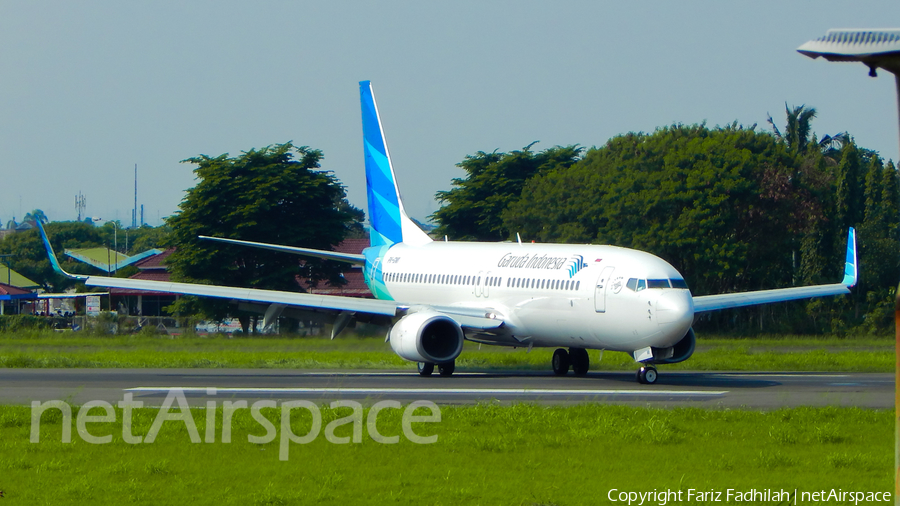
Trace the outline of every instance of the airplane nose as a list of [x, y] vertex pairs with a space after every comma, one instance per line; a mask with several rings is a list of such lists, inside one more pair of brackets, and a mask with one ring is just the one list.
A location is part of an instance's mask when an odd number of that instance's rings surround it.
[[692, 298], [689, 291], [685, 290], [672, 290], [660, 295], [656, 304], [657, 321], [660, 326], [674, 324], [690, 324], [693, 319], [693, 315], [694, 311]]

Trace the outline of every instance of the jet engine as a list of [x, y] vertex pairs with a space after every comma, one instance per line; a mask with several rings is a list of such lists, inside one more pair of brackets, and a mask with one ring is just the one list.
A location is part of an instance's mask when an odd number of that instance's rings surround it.
[[657, 364], [669, 364], [681, 362], [688, 359], [693, 353], [696, 341], [695, 335], [693, 329], [689, 329], [685, 336], [671, 347], [665, 348], [652, 348], [653, 356], [652, 363]]
[[462, 330], [457, 322], [445, 315], [432, 311], [421, 311], [404, 316], [392, 327], [389, 334], [391, 347], [398, 356], [410, 361], [440, 364], [451, 362], [457, 358], [462, 350], [464, 335]]

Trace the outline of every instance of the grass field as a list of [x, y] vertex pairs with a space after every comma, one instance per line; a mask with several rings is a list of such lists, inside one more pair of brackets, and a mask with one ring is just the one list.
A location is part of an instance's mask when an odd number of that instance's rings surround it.
[[[62, 368], [81, 367], [138, 368], [314, 368], [413, 369], [414, 365], [396, 356], [382, 338], [363, 338], [351, 335], [343, 336], [333, 341], [323, 338], [186, 336], [172, 337], [141, 334], [125, 336], [97, 336], [30, 331], [19, 333], [0, 333], [0, 368]], [[782, 337], [761, 337], [749, 339], [719, 338], [699, 338], [696, 353], [686, 362], [662, 367], [669, 369], [754, 371], [759, 370], [892, 372], [895, 366], [894, 340], [887, 338], [830, 337], [826, 338]], [[516, 369], [529, 370], [549, 368], [552, 349], [514, 349], [467, 344], [457, 363], [457, 370]], [[635, 362], [625, 353], [590, 351], [593, 370], [631, 370]]]
[[[416, 425], [418, 434], [439, 436], [435, 444], [420, 445], [403, 438], [391, 446], [373, 441], [363, 423], [362, 442], [339, 445], [328, 442], [323, 435], [306, 445], [291, 444], [289, 461], [279, 461], [280, 436], [265, 444], [250, 443], [247, 436], [266, 433], [246, 409], [235, 412], [231, 444], [222, 443], [222, 409], [217, 409], [214, 443], [191, 443], [183, 422], [166, 421], [153, 444], [127, 444], [122, 437], [122, 410], [117, 408], [115, 422], [89, 425], [92, 436], [112, 435], [112, 443], [95, 445], [81, 439], [72, 421], [72, 443], [61, 443], [62, 419], [55, 410], [43, 415], [40, 443], [30, 443], [31, 408], [0, 405], [0, 504], [211, 504], [288, 505], [299, 504], [570, 505], [608, 503], [610, 491], [690, 490], [722, 492], [721, 501], [680, 501], [692, 504], [724, 503], [727, 490], [798, 490], [889, 491], [893, 490], [894, 412], [848, 408], [794, 408], [771, 411], [637, 408], [591, 404], [552, 407], [526, 404], [502, 406], [490, 403], [473, 406], [441, 406], [441, 422]], [[383, 339], [349, 335], [338, 338], [224, 337], [95, 336], [46, 332], [0, 333], [0, 367], [109, 367], [414, 368], [394, 355]], [[894, 339], [767, 337], [745, 339], [700, 337], [696, 353], [689, 361], [664, 368], [709, 370], [894, 371]], [[514, 350], [468, 344], [457, 364], [458, 370], [515, 369], [548, 369], [552, 350]], [[592, 370], [632, 370], [635, 364], [627, 354], [591, 352]], [[384, 435], [402, 434], [399, 411], [387, 409], [379, 415], [377, 428]], [[132, 433], [146, 435], [158, 409], [136, 409]], [[311, 423], [298, 412], [290, 420], [293, 433], [306, 434]], [[201, 438], [205, 439], [206, 410], [191, 410]], [[323, 407], [323, 429], [329, 421], [348, 413]], [[279, 411], [266, 409], [262, 412], [278, 428]], [[351, 435], [351, 425], [337, 429], [338, 436]]]
[[[43, 415], [40, 443], [30, 443], [30, 408], [0, 406], [0, 488], [6, 495], [1, 504], [215, 504], [278, 505], [301, 504], [459, 504], [570, 505], [606, 503], [609, 491], [700, 490], [754, 489], [892, 491], [893, 458], [893, 411], [875, 411], [850, 408], [797, 408], [766, 412], [677, 409], [670, 410], [594, 405], [547, 407], [521, 404], [505, 408], [489, 404], [467, 407], [441, 407], [441, 422], [413, 425], [418, 434], [439, 436], [435, 444], [415, 444], [403, 438], [396, 445], [379, 444], [368, 437], [364, 423], [362, 443], [332, 444], [321, 435], [308, 445], [291, 444], [289, 461], [279, 461], [279, 438], [267, 444], [250, 444], [246, 436], [264, 434], [264, 430], [244, 409], [234, 413], [232, 444], [221, 443], [221, 408], [217, 413], [216, 443], [191, 443], [183, 422], [167, 421], [153, 444], [126, 444], [122, 438], [122, 412], [118, 409], [115, 423], [88, 425], [93, 436], [113, 435], [112, 443], [95, 445], [81, 441], [72, 422], [72, 444], [61, 443], [62, 418], [56, 410]], [[385, 410], [378, 416], [378, 430], [384, 435], [401, 434], [399, 410]], [[145, 435], [158, 411], [138, 409], [131, 432]], [[291, 429], [299, 436], [309, 431], [309, 417], [299, 410], [291, 419]], [[202, 438], [206, 424], [204, 409], [191, 412]], [[323, 409], [323, 425], [350, 411]], [[278, 427], [278, 412], [266, 409], [265, 415]], [[337, 436], [350, 436], [351, 424], [334, 431]]]

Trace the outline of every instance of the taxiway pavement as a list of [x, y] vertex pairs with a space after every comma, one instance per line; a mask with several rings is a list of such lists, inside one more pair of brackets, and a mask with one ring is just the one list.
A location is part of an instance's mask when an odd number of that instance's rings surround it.
[[661, 407], [690, 406], [712, 408], [773, 409], [800, 406], [850, 406], [883, 409], [894, 408], [895, 375], [888, 373], [743, 372], [662, 371], [654, 385], [638, 385], [633, 372], [592, 372], [582, 377], [558, 377], [549, 372], [457, 372], [451, 377], [421, 377], [414, 371], [357, 370], [351, 371], [318, 370], [246, 369], [0, 369], [0, 404], [30, 405], [34, 401], [63, 400], [78, 405], [92, 400], [121, 401], [128, 392], [146, 406], [159, 406], [171, 388], [181, 388], [192, 405], [202, 406], [209, 400], [312, 400], [318, 402], [346, 399], [374, 402], [387, 399], [400, 401], [427, 400], [441, 404], [468, 404], [482, 402], [525, 402], [562, 404], [586, 402]]

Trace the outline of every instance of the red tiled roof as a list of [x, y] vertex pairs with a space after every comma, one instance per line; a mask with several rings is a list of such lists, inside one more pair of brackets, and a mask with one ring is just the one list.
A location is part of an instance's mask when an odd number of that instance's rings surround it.
[[33, 293], [29, 290], [27, 290], [10, 285], [4, 283], [0, 283], [0, 295], [24, 295]]
[[136, 274], [130, 277], [129, 279], [147, 280], [169, 282], [170, 280], [170, 274], [166, 271], [157, 271], [143, 271]]
[[[128, 279], [170, 282], [170, 274], [163, 268], [144, 269]], [[111, 288], [109, 291], [111, 295], [115, 295], [119, 296], [126, 295], [153, 295], [172, 296], [177, 294], [165, 292], [139, 290], [118, 288]], [[165, 255], [164, 253], [156, 256]]]
[[159, 254], [151, 256], [135, 263], [134, 265], [139, 269], [143, 270], [154, 269], [165, 269], [165, 261], [175, 250], [175, 248], [170, 248]]
[[369, 239], [361, 238], [356, 238], [352, 239], [346, 239], [335, 247], [334, 251], [342, 253], [348, 253], [357, 254], [361, 253], [365, 248], [369, 247]]
[[373, 296], [367, 285], [365, 283], [363, 274], [361, 269], [355, 268], [344, 272], [343, 275], [347, 283], [341, 286], [332, 286], [327, 283], [320, 283], [316, 288], [310, 288], [306, 285], [308, 289], [309, 293], [327, 295], [337, 295], [372, 298]]

